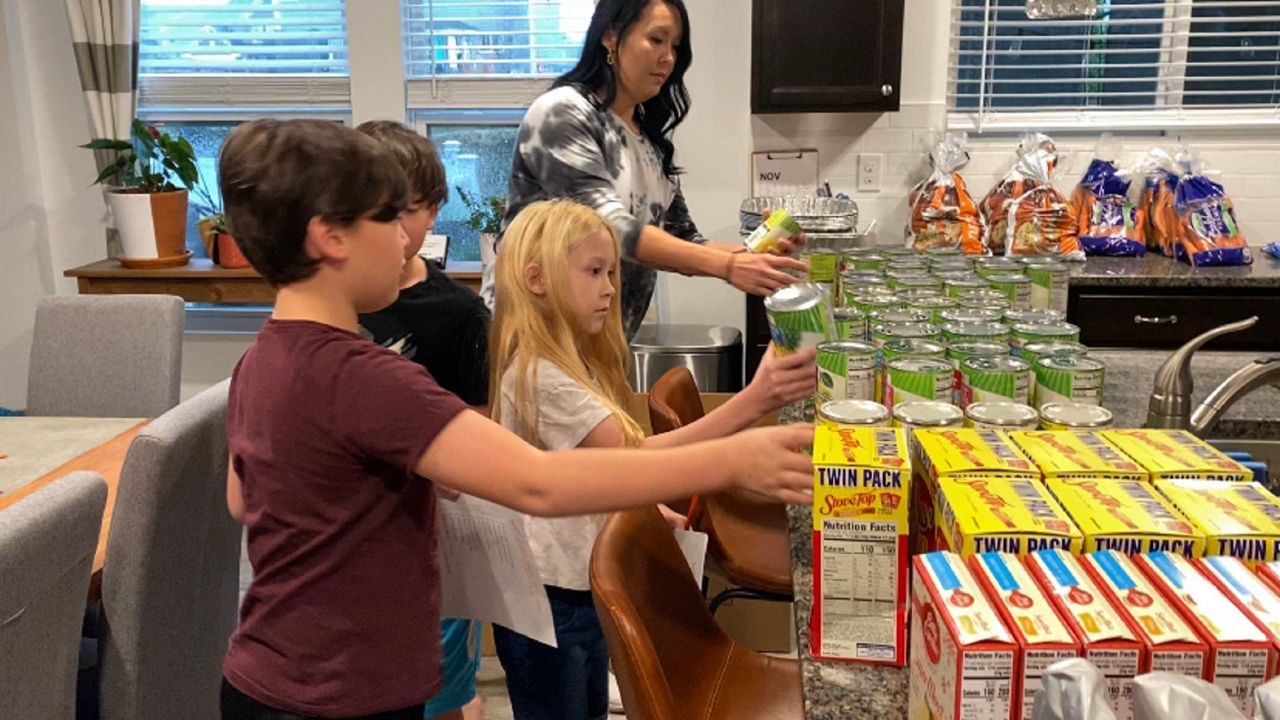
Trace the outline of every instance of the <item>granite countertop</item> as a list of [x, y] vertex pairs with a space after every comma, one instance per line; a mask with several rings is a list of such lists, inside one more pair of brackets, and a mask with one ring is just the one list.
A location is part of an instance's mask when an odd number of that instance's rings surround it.
[[1254, 247], [1253, 252], [1254, 263], [1247, 266], [1221, 267], [1193, 267], [1186, 263], [1150, 252], [1142, 257], [1090, 257], [1084, 264], [1072, 263], [1070, 271], [1070, 284], [1074, 286], [1113, 287], [1201, 287], [1280, 288], [1280, 262]]
[[[810, 507], [791, 506], [788, 511], [795, 596], [794, 608], [798, 650], [802, 671], [806, 720], [906, 720], [908, 699], [908, 669], [815, 660], [811, 656], [809, 622], [812, 605], [812, 517]], [[1156, 371], [1170, 353], [1161, 351], [1116, 350], [1090, 353], [1108, 365], [1103, 404], [1113, 411], [1117, 426], [1140, 427], [1145, 421], [1148, 400]], [[1234, 404], [1210, 436], [1217, 439], [1280, 438], [1280, 390], [1273, 386], [1257, 390]], [[1261, 355], [1241, 352], [1201, 352], [1192, 357], [1192, 371], [1195, 382], [1193, 402], [1201, 400], [1212, 388], [1237, 369]]]

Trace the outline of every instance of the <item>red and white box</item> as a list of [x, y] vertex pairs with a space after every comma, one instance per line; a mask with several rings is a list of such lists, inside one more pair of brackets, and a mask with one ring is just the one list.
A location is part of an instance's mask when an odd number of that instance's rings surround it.
[[1060, 549], [1046, 549], [1027, 555], [1024, 564], [1054, 604], [1060, 615], [1082, 643], [1083, 656], [1105, 675], [1108, 701], [1118, 720], [1133, 720], [1133, 678], [1140, 673], [1144, 647], [1141, 641], [1101, 589], [1083, 569], [1075, 557]]
[[1280, 562], [1258, 563], [1256, 572], [1267, 584], [1271, 588], [1280, 594]]
[[1208, 644], [1210, 649], [1209, 662], [1205, 679], [1219, 686], [1246, 717], [1253, 717], [1253, 689], [1268, 679], [1271, 666], [1272, 645], [1262, 630], [1187, 559], [1179, 555], [1159, 551], [1133, 557], [1134, 563], [1151, 578], [1156, 586]]
[[913, 557], [912, 608], [910, 642], [910, 687], [908, 717], [936, 720], [1014, 720], [1012, 699], [1018, 655], [1018, 645], [959, 556], [949, 552], [935, 552]]
[[1042, 590], [1014, 554], [989, 552], [976, 555], [968, 560], [974, 578], [986, 593], [988, 599], [1019, 646], [1019, 656], [1014, 676], [1014, 718], [1030, 720], [1036, 693], [1041, 689], [1043, 671], [1055, 662], [1081, 656], [1081, 644], [1062, 619]]
[[1224, 556], [1213, 556], [1192, 561], [1194, 565], [1234, 602], [1237, 607], [1254, 621], [1267, 636], [1272, 645], [1272, 665], [1269, 675], [1274, 677], [1280, 670], [1280, 595], [1261, 578], [1254, 574], [1240, 559]]
[[1105, 549], [1080, 557], [1081, 564], [1099, 585], [1112, 603], [1143, 642], [1145, 652], [1140, 672], [1169, 672], [1197, 678], [1205, 678], [1209, 652], [1208, 646], [1126, 555]]

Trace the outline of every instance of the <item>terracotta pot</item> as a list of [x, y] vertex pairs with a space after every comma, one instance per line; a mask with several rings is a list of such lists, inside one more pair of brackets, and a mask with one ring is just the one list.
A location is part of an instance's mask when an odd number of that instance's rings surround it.
[[176, 264], [185, 264], [185, 257], [190, 257], [186, 247], [186, 233], [188, 190], [152, 194], [118, 191], [110, 192], [107, 196], [123, 246], [123, 261], [144, 261], [153, 260], [172, 261]]
[[217, 261], [220, 266], [229, 269], [247, 268], [251, 266], [249, 262], [239, 248], [234, 238], [231, 234], [223, 232], [216, 232]]
[[216, 220], [211, 217], [206, 217], [201, 219], [197, 223], [197, 228], [200, 235], [206, 256], [212, 258], [214, 257], [214, 246], [216, 242], [217, 231], [216, 228]]

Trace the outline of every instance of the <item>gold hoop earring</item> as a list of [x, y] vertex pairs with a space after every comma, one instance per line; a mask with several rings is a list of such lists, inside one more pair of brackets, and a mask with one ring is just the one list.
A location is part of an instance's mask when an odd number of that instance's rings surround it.
[[606, 59], [607, 64], [611, 66], [615, 64], [615, 55], [613, 50], [607, 50], [607, 54]]

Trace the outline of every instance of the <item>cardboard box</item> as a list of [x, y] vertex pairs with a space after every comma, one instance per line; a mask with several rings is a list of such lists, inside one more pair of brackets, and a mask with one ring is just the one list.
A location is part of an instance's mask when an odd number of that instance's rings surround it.
[[951, 553], [935, 552], [913, 558], [914, 577], [912, 592], [910, 685], [908, 720], [1012, 720], [1014, 680], [1018, 648], [1009, 632], [959, 557]]
[[944, 477], [939, 480], [940, 499], [938, 525], [950, 551], [958, 553], [964, 558], [985, 552], [1006, 552], [1022, 555], [1044, 548], [1062, 548], [1078, 554], [1082, 545], [1082, 535], [1041, 482], [1023, 478], [984, 478], [963, 476], [958, 478]]
[[1169, 603], [1144, 574], [1136, 568], [1124, 554], [1104, 550], [1080, 557], [1081, 564], [1107, 595], [1112, 604], [1143, 642], [1144, 650], [1141, 672], [1168, 672], [1199, 678], [1205, 677], [1209, 651], [1207, 645]]
[[1280, 592], [1280, 562], [1269, 562], [1267, 563], [1259, 563], [1256, 568], [1257, 573], [1267, 584], [1272, 589], [1277, 592]]
[[818, 426], [814, 441], [813, 554], [814, 601], [811, 618], [813, 656], [828, 659], [849, 660], [902, 666], [906, 663], [908, 583], [908, 504], [911, 473], [905, 440], [901, 429], [879, 428], [838, 428]]
[[1245, 564], [1235, 558], [1216, 556], [1195, 561], [1194, 565], [1207, 577], [1245, 614], [1266, 634], [1272, 645], [1272, 665], [1269, 675], [1273, 676], [1280, 671], [1280, 595], [1260, 577], [1249, 570]]
[[1181, 430], [1134, 429], [1113, 429], [1099, 432], [1100, 436], [1141, 465], [1149, 472], [1152, 480], [1187, 479], [1239, 482], [1252, 481], [1252, 473], [1240, 464], [1187, 431]]
[[1212, 480], [1161, 480], [1154, 483], [1156, 489], [1206, 537], [1204, 556], [1231, 556], [1239, 558], [1251, 566], [1280, 559], [1280, 526], [1269, 517], [1276, 501], [1270, 493], [1256, 483], [1228, 483]]
[[995, 552], [976, 555], [968, 560], [971, 572], [1019, 646], [1019, 651], [1014, 678], [1014, 718], [1031, 719], [1035, 696], [1041, 687], [1044, 669], [1058, 661], [1081, 656], [1081, 643], [1068, 628], [1040, 587], [1032, 578], [1016, 555]]
[[1133, 679], [1140, 671], [1144, 648], [1142, 642], [1115, 608], [1108, 597], [1070, 554], [1062, 550], [1050, 549], [1027, 555], [1024, 564], [1054, 604], [1060, 615], [1083, 644], [1083, 656], [1097, 667], [1106, 678], [1108, 701], [1118, 720], [1133, 720]]
[[1185, 558], [1169, 553], [1158, 552], [1134, 557], [1134, 563], [1152, 579], [1153, 583], [1207, 642], [1210, 652], [1205, 679], [1221, 687], [1246, 717], [1253, 717], [1253, 689], [1267, 680], [1272, 664], [1272, 646], [1262, 630]]
[[1190, 558], [1204, 555], [1205, 537], [1150, 484], [1124, 481], [1067, 477], [1046, 479], [1046, 485], [1083, 535], [1084, 551], [1114, 550], [1124, 555], [1161, 550], [1178, 553]]
[[1149, 481], [1150, 476], [1143, 467], [1108, 443], [1098, 433], [1067, 431], [1015, 431], [1009, 433], [1009, 437], [1034, 463], [1046, 479], [1067, 478], [1103, 479], [1138, 482]]
[[1016, 477], [1035, 479], [1041, 477], [1038, 470], [1003, 434], [996, 431], [969, 429], [936, 429], [915, 431], [921, 461], [917, 463], [912, 500], [912, 552], [919, 553], [948, 548], [937, 523], [939, 504], [937, 482], [940, 477]]

